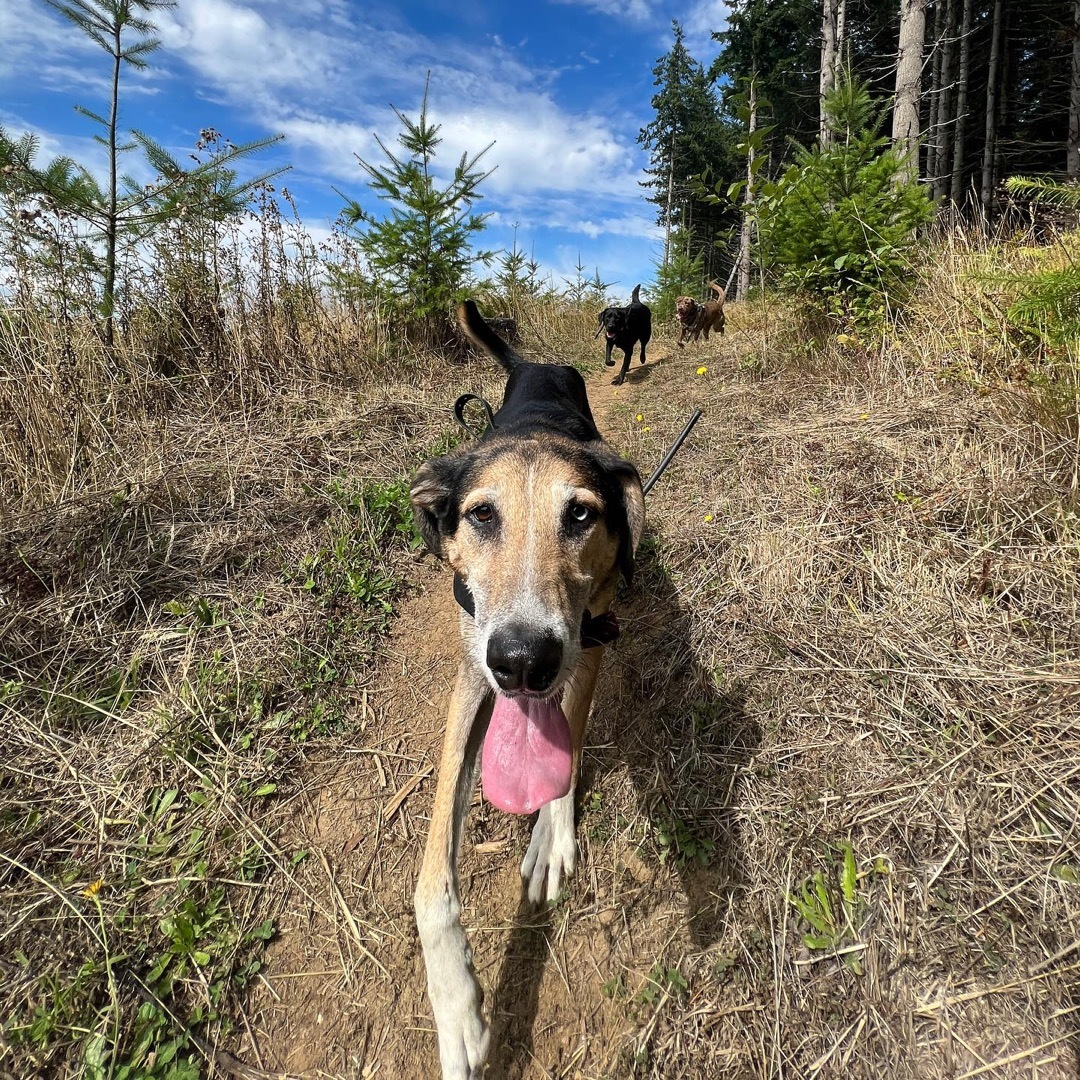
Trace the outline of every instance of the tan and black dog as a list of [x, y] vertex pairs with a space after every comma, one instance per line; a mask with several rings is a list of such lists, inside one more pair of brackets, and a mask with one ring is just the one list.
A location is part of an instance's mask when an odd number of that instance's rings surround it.
[[483, 1073], [490, 1033], [482, 1013], [482, 996], [461, 922], [457, 867], [463, 825], [470, 805], [479, 756], [483, 795], [500, 809], [524, 815], [539, 811], [521, 871], [532, 903], [555, 899], [575, 864], [574, 795], [583, 741], [604, 644], [618, 634], [609, 610], [620, 577], [630, 578], [644, 519], [642, 484], [637, 469], [605, 446], [593, 421], [582, 377], [574, 368], [525, 362], [487, 326], [469, 300], [458, 311], [462, 328], [476, 346], [497, 360], [509, 374], [502, 405], [481, 440], [420, 467], [410, 494], [427, 547], [447, 560], [455, 571], [455, 593], [461, 605], [462, 657], [450, 705], [430, 827], [414, 900], [445, 1080], [473, 1080]]
[[716, 293], [717, 300], [700, 303], [689, 296], [679, 296], [676, 301], [676, 314], [681, 327], [681, 331], [678, 346], [683, 348], [687, 340], [697, 341], [703, 331], [707, 342], [710, 330], [714, 329], [722, 336], [725, 330], [726, 316], [724, 311], [725, 299], [725, 290], [714, 281], [709, 283], [709, 287]]

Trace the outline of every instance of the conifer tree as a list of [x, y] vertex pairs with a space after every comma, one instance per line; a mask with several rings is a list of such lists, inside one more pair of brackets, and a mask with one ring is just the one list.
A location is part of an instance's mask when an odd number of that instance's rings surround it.
[[396, 155], [377, 134], [375, 138], [386, 160], [380, 165], [356, 157], [369, 179], [369, 189], [391, 208], [386, 216], [378, 219], [365, 211], [358, 201], [346, 198], [343, 216], [346, 225], [357, 230], [357, 242], [383, 300], [396, 307], [404, 325], [430, 345], [444, 344], [448, 336], [450, 311], [475, 261], [489, 262], [494, 252], [473, 252], [471, 238], [483, 231], [488, 214], [475, 213], [473, 207], [482, 197], [479, 188], [494, 170], [482, 171], [477, 165], [494, 143], [475, 154], [463, 153], [446, 186], [438, 186], [434, 169], [440, 127], [428, 118], [428, 87], [426, 83], [419, 117], [414, 120], [392, 106], [402, 128], [396, 139], [407, 155]]
[[[174, 7], [176, 0], [44, 0], [48, 5], [69, 20], [109, 55], [111, 60], [111, 86], [108, 118], [80, 106], [76, 107], [79, 112], [105, 129], [105, 135], [96, 137], [107, 148], [109, 173], [105, 192], [104, 221], [105, 257], [103, 310], [107, 348], [113, 347], [119, 192], [118, 156], [126, 148], [118, 143], [119, 91], [121, 69], [124, 64], [140, 70], [147, 66], [146, 57], [160, 47], [160, 39], [153, 35], [157, 29], [145, 16], [153, 11]], [[129, 40], [133, 33], [137, 40]]]
[[651, 100], [655, 118], [639, 132], [638, 141], [650, 154], [650, 163], [645, 171], [650, 178], [642, 185], [649, 189], [648, 200], [658, 207], [657, 222], [666, 229], [665, 262], [671, 257], [673, 233], [680, 232], [682, 242], [689, 246], [691, 261], [700, 254], [705, 277], [718, 273], [716, 242], [734, 222], [726, 208], [705, 202], [696, 194], [701, 178], [726, 185], [735, 179], [737, 165], [733, 152], [736, 131], [721, 113], [719, 100], [704, 69], [687, 51], [682, 26], [673, 20], [673, 47], [653, 66], [654, 84], [658, 89]]
[[880, 296], [901, 280], [909, 268], [909, 256], [918, 228], [932, 217], [933, 207], [917, 177], [911, 174], [906, 146], [891, 144], [880, 132], [885, 117], [883, 108], [874, 104], [866, 84], [843, 77], [825, 103], [833, 138], [829, 145], [799, 151], [796, 161], [774, 187], [765, 193], [757, 213], [762, 259], [781, 287], [808, 292], [839, 313], [858, 317], [874, 312]]

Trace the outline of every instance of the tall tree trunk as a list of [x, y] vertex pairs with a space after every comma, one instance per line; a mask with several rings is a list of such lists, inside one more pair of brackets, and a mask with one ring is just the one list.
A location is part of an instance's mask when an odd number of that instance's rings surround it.
[[664, 268], [668, 268], [670, 256], [671, 221], [673, 198], [674, 155], [675, 145], [675, 136], [673, 132], [671, 140], [671, 147], [669, 157], [669, 170], [665, 225]]
[[846, 12], [847, 0], [838, 0], [836, 19], [836, 44], [837, 62], [841, 68], [845, 67], [846, 63], [844, 52], [844, 43], [846, 31]]
[[988, 72], [985, 112], [985, 140], [980, 193], [984, 223], [989, 224], [992, 209], [995, 178], [996, 130], [1000, 76], [1002, 37], [1002, 0], [995, 0], [992, 15], [992, 33]]
[[901, 0], [901, 15], [899, 45], [896, 75], [892, 133], [892, 144], [906, 154], [907, 177], [918, 179], [918, 143], [920, 132], [920, 97], [925, 27], [925, 10], [927, 0]]
[[823, 0], [822, 37], [821, 62], [819, 77], [819, 137], [822, 145], [827, 145], [831, 138], [824, 105], [826, 97], [835, 87], [838, 43], [837, 34], [838, 0]]
[[970, 65], [970, 42], [972, 26], [972, 0], [964, 0], [960, 46], [958, 79], [951, 176], [951, 202], [959, 208], [963, 202], [965, 137]]
[[749, 88], [749, 108], [747, 170], [743, 217], [740, 242], [737, 300], [743, 301], [749, 291], [751, 272], [751, 243], [752, 213], [754, 198], [754, 167], [755, 153], [753, 145], [753, 135], [756, 129], [756, 70], [751, 77]]
[[122, 25], [118, 16], [113, 24], [113, 67], [108, 135], [109, 173], [108, 208], [105, 235], [106, 242], [103, 305], [105, 320], [105, 343], [111, 364], [114, 358], [114, 325], [117, 231], [118, 177], [118, 153], [117, 138], [119, 83], [122, 53], [121, 40]]
[[929, 98], [929, 108], [926, 165], [925, 177], [931, 189], [936, 176], [939, 158], [938, 152], [940, 101], [942, 82], [942, 16], [944, 0], [934, 0], [933, 38], [934, 42], [932, 70], [932, 80]]
[[1071, 79], [1066, 172], [1070, 180], [1080, 179], [1080, 0], [1074, 0], [1073, 11]]
[[933, 195], [935, 202], [941, 202], [948, 193], [950, 178], [950, 165], [952, 157], [953, 118], [955, 114], [952, 109], [954, 100], [953, 89], [956, 25], [955, 0], [947, 0], [944, 23], [944, 38], [941, 65], [941, 87], [939, 97], [937, 150], [938, 160], [934, 178]]

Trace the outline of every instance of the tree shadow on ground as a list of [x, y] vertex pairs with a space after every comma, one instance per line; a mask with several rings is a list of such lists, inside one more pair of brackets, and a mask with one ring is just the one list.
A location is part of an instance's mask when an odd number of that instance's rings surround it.
[[[632, 781], [638, 817], [648, 822], [648, 836], [641, 857], [675, 866], [684, 900], [687, 931], [694, 946], [702, 949], [720, 940], [730, 896], [741, 885], [742, 848], [737, 819], [740, 772], [760, 743], [760, 728], [746, 713], [746, 686], [719, 689], [717, 674], [699, 663], [692, 638], [690, 613], [684, 609], [652, 542], [647, 539], [634, 586], [617, 603], [623, 634], [616, 648], [610, 650], [601, 671], [579, 784], [578, 837], [583, 829], [581, 799], [592, 790], [603, 790], [606, 777], [626, 766]], [[533, 911], [525, 900], [520, 904], [493, 1001], [492, 1076], [523, 1075], [532, 1059], [534, 1028], [544, 967], [553, 947], [554, 910]], [[640, 920], [663, 898], [646, 889], [644, 898], [633, 902]], [[579, 862], [579, 880], [585, 878]]]

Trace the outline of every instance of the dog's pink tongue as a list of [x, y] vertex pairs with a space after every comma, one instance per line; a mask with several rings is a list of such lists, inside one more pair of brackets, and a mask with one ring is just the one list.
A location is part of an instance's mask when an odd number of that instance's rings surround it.
[[482, 752], [482, 784], [484, 796], [498, 808], [511, 813], [529, 814], [551, 801], [568, 794], [572, 779], [572, 755], [569, 726], [566, 717], [555, 700], [524, 697], [509, 697], [497, 693]]

